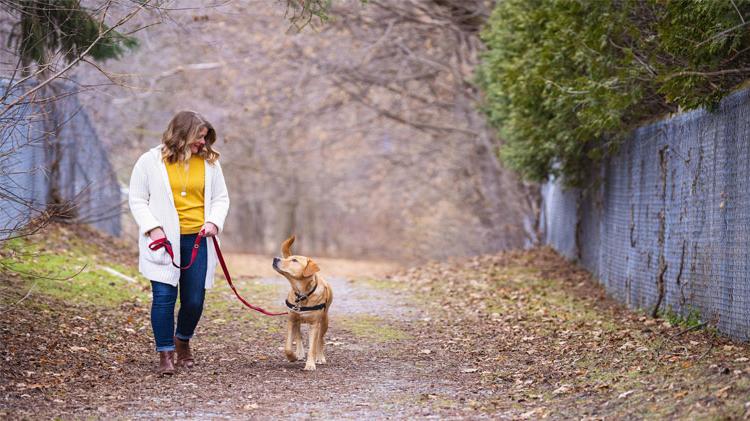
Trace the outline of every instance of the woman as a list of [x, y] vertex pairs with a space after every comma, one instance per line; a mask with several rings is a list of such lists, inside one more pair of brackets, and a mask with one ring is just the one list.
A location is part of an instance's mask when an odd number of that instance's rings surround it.
[[[159, 373], [163, 375], [175, 373], [175, 364], [179, 367], [191, 368], [194, 363], [190, 348], [190, 341], [202, 313], [206, 288], [212, 287], [217, 260], [215, 249], [208, 246], [206, 237], [214, 237], [221, 231], [228, 211], [229, 199], [221, 167], [218, 161], [219, 153], [212, 148], [217, 138], [213, 126], [199, 114], [191, 111], [181, 111], [174, 116], [163, 135], [161, 144], [142, 155], [134, 165], [129, 188], [129, 206], [139, 229], [139, 270], [151, 282], [153, 298], [151, 312], [151, 319], [159, 361]], [[165, 238], [172, 244], [175, 262], [185, 267], [190, 261], [192, 249], [200, 232], [203, 232], [197, 257], [190, 267], [182, 271], [174, 266], [166, 248], [150, 249], [149, 243]], [[180, 303], [176, 331], [174, 324], [174, 310], [179, 288]]]

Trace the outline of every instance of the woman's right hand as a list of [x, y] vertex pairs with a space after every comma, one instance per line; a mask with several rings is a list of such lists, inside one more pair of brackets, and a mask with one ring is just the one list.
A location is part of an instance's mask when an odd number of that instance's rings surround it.
[[160, 226], [149, 231], [148, 236], [150, 237], [151, 241], [155, 241], [159, 239], [165, 238], [166, 236], [162, 228]]

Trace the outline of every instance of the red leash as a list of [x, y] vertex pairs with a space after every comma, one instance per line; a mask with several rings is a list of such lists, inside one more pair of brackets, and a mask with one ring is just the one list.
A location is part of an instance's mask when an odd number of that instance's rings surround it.
[[[149, 244], [149, 248], [154, 251], [164, 247], [166, 251], [170, 256], [172, 265], [182, 270], [189, 268], [195, 261], [200, 245], [201, 238], [204, 236], [204, 232], [202, 231], [197, 234], [196, 240], [192, 249], [191, 259], [188, 265], [182, 267], [174, 263], [174, 255], [171, 243], [166, 237], [161, 239], [156, 240]], [[240, 295], [233, 284], [218, 243], [215, 239], [212, 239], [218, 259], [223, 271], [225, 277], [230, 287], [236, 296], [243, 304], [249, 308], [269, 316], [278, 316], [287, 314], [287, 312], [273, 313], [251, 304]]]

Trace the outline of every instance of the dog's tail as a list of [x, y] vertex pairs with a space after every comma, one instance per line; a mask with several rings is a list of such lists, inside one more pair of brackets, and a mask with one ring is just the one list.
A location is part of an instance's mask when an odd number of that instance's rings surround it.
[[291, 256], [291, 245], [295, 242], [295, 237], [296, 236], [292, 235], [282, 243], [281, 249], [282, 255], [285, 258]]

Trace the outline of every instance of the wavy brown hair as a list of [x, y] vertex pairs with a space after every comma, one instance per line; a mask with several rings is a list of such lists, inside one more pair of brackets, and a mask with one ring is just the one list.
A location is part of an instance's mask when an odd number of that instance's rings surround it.
[[205, 147], [201, 148], [197, 155], [201, 156], [210, 164], [216, 163], [220, 155], [218, 151], [214, 150], [213, 146], [216, 140], [216, 133], [214, 128], [204, 117], [197, 113], [192, 111], [179, 111], [172, 119], [162, 136], [162, 158], [168, 163], [184, 162], [190, 159], [192, 154], [190, 148], [190, 141], [197, 138], [198, 134], [202, 128], [206, 128], [208, 131], [205, 138]]

